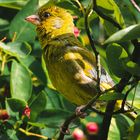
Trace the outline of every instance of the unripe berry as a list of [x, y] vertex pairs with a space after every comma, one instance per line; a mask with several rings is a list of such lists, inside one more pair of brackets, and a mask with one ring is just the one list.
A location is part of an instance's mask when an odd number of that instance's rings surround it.
[[99, 130], [98, 124], [94, 122], [90, 122], [86, 124], [86, 128], [89, 134], [97, 134]]
[[83, 131], [81, 129], [77, 128], [73, 131], [72, 135], [75, 140], [84, 140], [85, 137]]

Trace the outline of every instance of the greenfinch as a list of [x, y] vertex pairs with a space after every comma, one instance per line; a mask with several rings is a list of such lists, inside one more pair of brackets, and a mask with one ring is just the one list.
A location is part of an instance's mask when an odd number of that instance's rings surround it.
[[[43, 55], [46, 65], [48, 71], [49, 77], [54, 87], [68, 100], [73, 103], [77, 105], [81, 105], [88, 104], [86, 103], [98, 94], [97, 80], [96, 61], [94, 55], [90, 51], [83, 47], [80, 41], [75, 37], [74, 32], [73, 16], [66, 10], [57, 6], [48, 6], [44, 5], [38, 10], [38, 14], [29, 16], [25, 19], [35, 25], [37, 33], [41, 46], [43, 50]], [[101, 67], [100, 88], [102, 92], [106, 89], [111, 88], [113, 84], [112, 80], [105, 70]]]

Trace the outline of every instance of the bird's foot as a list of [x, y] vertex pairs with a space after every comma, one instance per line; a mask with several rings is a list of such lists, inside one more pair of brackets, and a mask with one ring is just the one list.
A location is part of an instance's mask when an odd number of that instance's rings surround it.
[[81, 111], [85, 106], [86, 105], [82, 105], [78, 107], [77, 107], [75, 111], [77, 116], [79, 116], [81, 118], [85, 118], [87, 115], [87, 113]]
[[60, 128], [60, 132], [61, 132], [65, 135], [70, 135], [70, 130], [69, 129], [65, 129], [65, 127], [61, 126]]

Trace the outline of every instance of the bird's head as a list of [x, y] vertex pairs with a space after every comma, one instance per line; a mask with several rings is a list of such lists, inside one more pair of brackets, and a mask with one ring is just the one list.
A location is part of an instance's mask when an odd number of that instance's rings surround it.
[[26, 20], [37, 26], [37, 31], [39, 38], [45, 37], [45, 39], [51, 39], [57, 36], [64, 34], [70, 33], [74, 33], [74, 29], [73, 18], [69, 12], [68, 12], [64, 9], [56, 6], [52, 6], [48, 7], [45, 5], [38, 10], [38, 11], [37, 15], [33, 15], [26, 17]]

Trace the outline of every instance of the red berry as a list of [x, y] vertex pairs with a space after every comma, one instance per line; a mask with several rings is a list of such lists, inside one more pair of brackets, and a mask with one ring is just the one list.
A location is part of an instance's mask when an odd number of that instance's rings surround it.
[[74, 33], [75, 37], [78, 37], [80, 33], [80, 30], [76, 27], [74, 25]]
[[23, 111], [23, 115], [28, 116], [26, 117], [30, 118], [30, 115], [31, 111], [29, 107], [27, 106], [26, 106]]
[[89, 134], [97, 134], [99, 130], [98, 124], [94, 122], [90, 122], [86, 124], [86, 128]]
[[9, 116], [7, 111], [3, 109], [4, 110], [0, 110], [0, 120], [5, 120], [9, 119]]
[[85, 137], [83, 131], [81, 129], [77, 128], [73, 131], [72, 135], [75, 140], [84, 140]]

